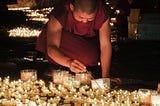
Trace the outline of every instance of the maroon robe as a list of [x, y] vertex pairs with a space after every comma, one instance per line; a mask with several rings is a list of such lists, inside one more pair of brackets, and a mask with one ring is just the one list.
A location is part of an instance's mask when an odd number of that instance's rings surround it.
[[[75, 20], [69, 7], [69, 3], [67, 2], [62, 4], [65, 6], [60, 6], [60, 5], [53, 10], [50, 15], [50, 16], [54, 16], [60, 23], [63, 26], [61, 38], [60, 49], [65, 55], [71, 58], [79, 60], [81, 62], [87, 66], [95, 66], [98, 64], [100, 55], [99, 40], [99, 36], [98, 31], [101, 27], [104, 22], [109, 18], [109, 16], [104, 6], [101, 2], [98, 3], [99, 7], [94, 20], [86, 23], [83, 23]], [[40, 35], [37, 41], [36, 49], [42, 52], [45, 52], [46, 54], [46, 29], [44, 29]], [[55, 63], [53, 59], [52, 59], [47, 55], [48, 60], [53, 63]]]

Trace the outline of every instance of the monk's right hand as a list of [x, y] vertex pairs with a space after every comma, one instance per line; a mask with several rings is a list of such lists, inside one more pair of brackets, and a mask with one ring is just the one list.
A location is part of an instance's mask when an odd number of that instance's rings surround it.
[[87, 70], [86, 71], [86, 66], [84, 64], [77, 60], [73, 59], [72, 58], [69, 62], [69, 67], [71, 71], [75, 73], [86, 72]]

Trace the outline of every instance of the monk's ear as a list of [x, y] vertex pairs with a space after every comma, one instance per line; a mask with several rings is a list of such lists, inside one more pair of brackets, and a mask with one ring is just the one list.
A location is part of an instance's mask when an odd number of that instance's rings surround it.
[[74, 7], [72, 3], [70, 3], [70, 7], [71, 11], [74, 11]]

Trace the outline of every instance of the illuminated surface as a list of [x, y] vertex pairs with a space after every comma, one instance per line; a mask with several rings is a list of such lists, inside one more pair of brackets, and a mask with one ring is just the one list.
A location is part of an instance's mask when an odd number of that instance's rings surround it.
[[40, 34], [40, 30], [37, 30], [26, 27], [16, 27], [16, 28], [9, 30], [9, 37], [36, 37]]
[[47, 16], [53, 9], [53, 7], [45, 8], [41, 9], [37, 9], [33, 10], [35, 9], [30, 9], [30, 7], [21, 7], [17, 8], [10, 8], [7, 10], [20, 10], [24, 12], [25, 13], [27, 14], [25, 15], [29, 17], [29, 20], [38, 21], [40, 21], [46, 23], [48, 21], [48, 17]]
[[47, 15], [51, 12], [53, 8], [49, 7], [51, 8], [46, 8], [33, 10], [29, 9], [23, 10], [29, 18], [29, 20], [40, 21], [45, 23], [49, 20], [48, 19]]
[[43, 80], [37, 80], [33, 81], [27, 80], [29, 81], [24, 82], [20, 80], [10, 81], [10, 77], [5, 77], [4, 79], [0, 78], [0, 104], [5, 105], [30, 105], [34, 106], [39, 105], [44, 106], [52, 104], [54, 106], [55, 104], [55, 106], [59, 104], [74, 104], [74, 106], [77, 106], [77, 104], [97, 106], [123, 106], [121, 105], [129, 106], [133, 105], [135, 106], [139, 106], [141, 101], [140, 100], [137, 91], [117, 90], [112, 90], [98, 89], [92, 90], [89, 85], [83, 85], [78, 88], [71, 86], [70, 88], [66, 88], [60, 84], [57, 85], [50, 81], [48, 87], [46, 84]]

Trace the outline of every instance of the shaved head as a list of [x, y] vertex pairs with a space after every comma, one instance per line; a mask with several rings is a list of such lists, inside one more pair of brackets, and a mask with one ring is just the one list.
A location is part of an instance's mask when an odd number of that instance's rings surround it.
[[75, 10], [79, 9], [83, 12], [90, 14], [96, 12], [96, 11], [98, 7], [97, 8], [98, 2], [98, 0], [73, 0], [74, 11], [77, 11]]

